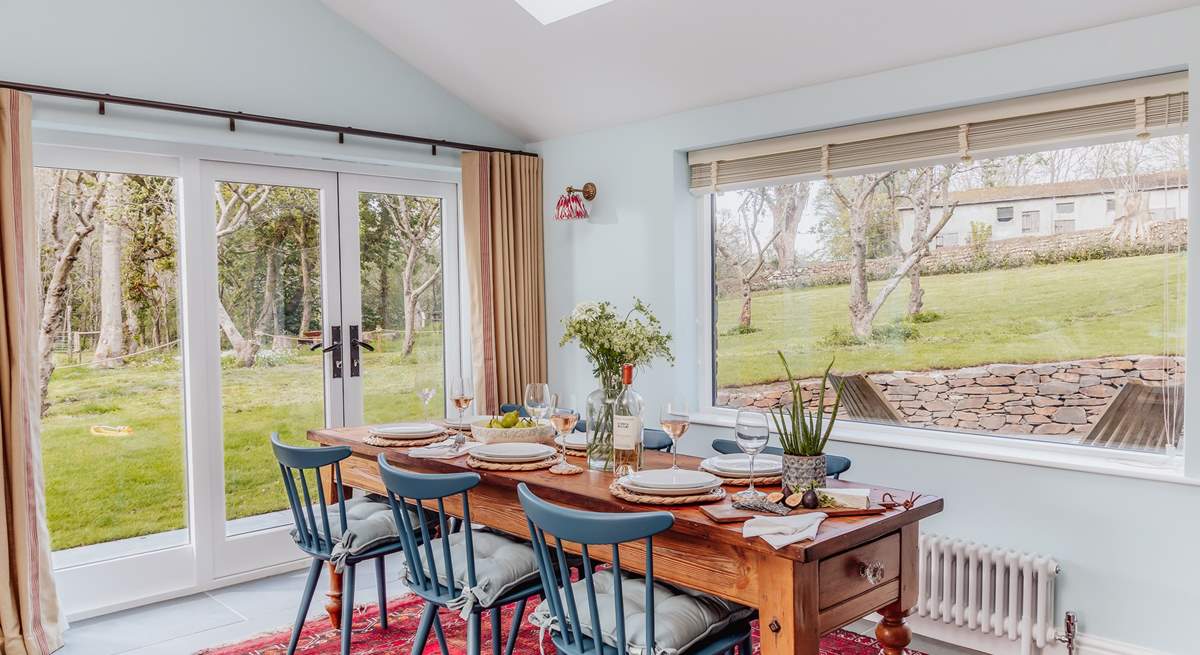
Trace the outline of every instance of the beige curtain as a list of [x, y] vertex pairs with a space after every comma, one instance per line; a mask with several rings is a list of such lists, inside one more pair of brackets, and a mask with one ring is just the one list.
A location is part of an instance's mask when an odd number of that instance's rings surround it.
[[44, 655], [62, 646], [63, 626], [51, 572], [50, 543], [45, 519], [39, 439], [40, 431], [37, 338], [40, 281], [33, 190], [33, 175], [29, 96], [0, 87], [0, 304], [0, 501], [6, 521], [0, 528], [0, 557], [6, 565], [0, 568], [0, 651], [5, 655]]
[[494, 413], [501, 403], [521, 403], [527, 382], [547, 382], [542, 205], [542, 161], [538, 157], [496, 153], [465, 152], [462, 156], [465, 249], [471, 307], [473, 356], [472, 367], [476, 392], [476, 411]]

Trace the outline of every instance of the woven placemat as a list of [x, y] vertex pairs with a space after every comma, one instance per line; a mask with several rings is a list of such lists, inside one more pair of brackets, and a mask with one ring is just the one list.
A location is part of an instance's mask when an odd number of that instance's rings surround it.
[[[754, 485], [770, 486], [779, 485], [782, 483], [782, 475], [762, 477], [754, 477]], [[712, 473], [721, 479], [723, 485], [732, 486], [748, 486], [750, 482], [750, 478], [730, 478], [714, 473]]]
[[507, 464], [503, 463], [489, 462], [477, 459], [469, 455], [466, 461], [467, 465], [473, 468], [484, 470], [501, 471], [530, 471], [546, 469], [556, 464], [562, 459], [558, 454], [546, 459], [533, 462]]
[[634, 503], [656, 505], [680, 505], [698, 503], [716, 502], [726, 498], [726, 491], [721, 487], [717, 487], [713, 490], [705, 494], [682, 496], [657, 496], [641, 495], [628, 490], [615, 481], [609, 487], [610, 493], [617, 498]]
[[370, 434], [363, 438], [363, 443], [369, 445], [380, 447], [416, 447], [434, 444], [446, 440], [446, 434], [440, 434], [433, 437], [418, 439], [394, 439], [383, 437], [374, 434]]

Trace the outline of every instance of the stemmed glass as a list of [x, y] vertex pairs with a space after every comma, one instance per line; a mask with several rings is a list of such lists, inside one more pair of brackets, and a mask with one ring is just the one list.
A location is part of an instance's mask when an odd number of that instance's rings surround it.
[[474, 389], [470, 378], [466, 376], [460, 376], [454, 380], [451, 386], [451, 398], [454, 405], [458, 412], [458, 417], [457, 430], [462, 433], [463, 427], [465, 410], [469, 407], [473, 400], [473, 395]]
[[672, 463], [671, 470], [680, 470], [677, 464], [678, 446], [678, 441], [686, 432], [690, 425], [689, 411], [686, 402], [675, 400], [660, 408], [660, 426], [672, 440]]
[[550, 394], [548, 384], [544, 383], [530, 383], [526, 385], [524, 397], [524, 405], [527, 412], [530, 417], [539, 422], [545, 418], [550, 409]]
[[424, 387], [417, 393], [422, 403], [423, 409], [422, 417], [425, 422], [429, 422], [429, 404], [436, 393], [436, 389], [431, 386], [427, 387]]
[[558, 401], [558, 395], [554, 394], [551, 398], [549, 413], [551, 425], [555, 428], [561, 448], [561, 460], [550, 468], [550, 472], [562, 475], [578, 473], [582, 472], [582, 468], [568, 462], [566, 439], [573, 431], [579, 419], [579, 415], [572, 409], [565, 407], [560, 407]]
[[765, 497], [765, 493], [756, 490], [754, 485], [755, 465], [755, 457], [768, 445], [769, 435], [769, 429], [767, 417], [763, 412], [741, 409], [737, 414], [735, 429], [736, 442], [742, 451], [750, 456], [750, 475], [748, 488], [736, 495], [741, 500], [755, 500]]

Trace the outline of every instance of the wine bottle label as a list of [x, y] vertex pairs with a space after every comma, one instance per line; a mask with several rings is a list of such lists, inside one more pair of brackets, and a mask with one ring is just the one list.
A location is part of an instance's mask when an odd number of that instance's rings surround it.
[[636, 416], [615, 415], [613, 419], [613, 448], [620, 450], [634, 450], [641, 441], [643, 424], [642, 419]]

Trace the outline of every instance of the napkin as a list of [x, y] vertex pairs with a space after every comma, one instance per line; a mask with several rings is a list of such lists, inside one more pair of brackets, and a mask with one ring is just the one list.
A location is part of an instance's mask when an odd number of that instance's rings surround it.
[[482, 442], [468, 441], [458, 450], [454, 450], [454, 439], [452, 438], [426, 446], [411, 449], [406, 452], [407, 456], [418, 458], [441, 459], [450, 459], [465, 455], [472, 449], [481, 445]]
[[870, 496], [870, 489], [864, 488], [818, 488], [818, 493], [826, 494], [833, 498], [838, 506], [859, 509], [864, 509], [869, 508], [871, 503]]
[[743, 526], [743, 536], [749, 539], [759, 535], [769, 544], [776, 549], [808, 539], [814, 538], [820, 525], [827, 515], [820, 512], [808, 513], [782, 517], [770, 516], [762, 516], [749, 519]]

